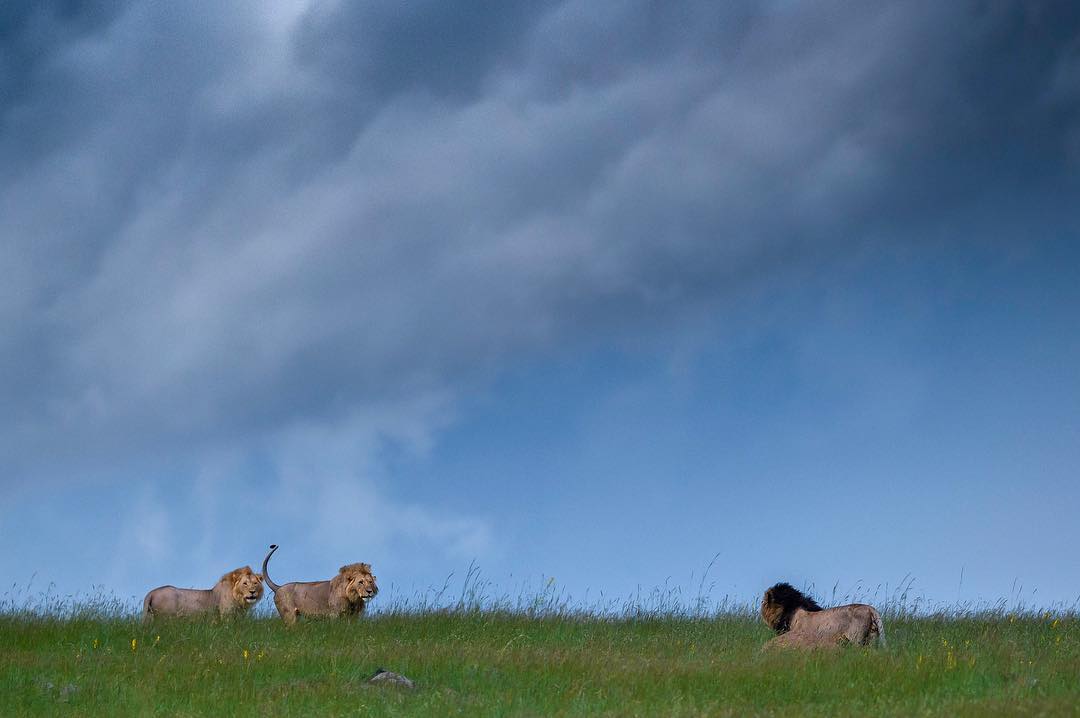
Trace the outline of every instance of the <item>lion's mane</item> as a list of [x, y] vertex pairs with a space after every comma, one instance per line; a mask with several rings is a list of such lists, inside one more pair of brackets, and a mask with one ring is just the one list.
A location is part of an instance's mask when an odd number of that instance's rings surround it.
[[790, 621], [796, 610], [801, 609], [810, 612], [822, 611], [822, 607], [811, 598], [789, 584], [781, 581], [765, 591], [760, 610], [762, 618], [767, 625], [778, 634], [786, 633], [790, 628]]

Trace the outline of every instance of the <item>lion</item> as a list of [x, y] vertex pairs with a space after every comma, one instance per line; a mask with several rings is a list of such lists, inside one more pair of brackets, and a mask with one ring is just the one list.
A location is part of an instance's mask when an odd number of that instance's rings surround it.
[[829, 648], [847, 644], [868, 645], [875, 643], [884, 644], [884, 633], [881, 619], [877, 609], [865, 604], [852, 604], [824, 609], [811, 598], [787, 583], [779, 583], [766, 590], [762, 600], [760, 610], [763, 621], [779, 635], [765, 644], [764, 649], [792, 647], [797, 648]]
[[367, 603], [377, 595], [378, 589], [375, 576], [371, 572], [371, 566], [366, 563], [356, 563], [342, 566], [336, 576], [328, 581], [296, 582], [279, 585], [273, 582], [267, 574], [268, 561], [279, 546], [272, 544], [262, 566], [262, 577], [274, 593], [274, 601], [280, 616], [287, 624], [292, 625], [302, 616], [319, 616], [356, 618], [364, 613]]
[[192, 615], [216, 612], [222, 616], [244, 614], [261, 599], [263, 592], [262, 578], [247, 565], [224, 574], [212, 589], [183, 589], [168, 585], [153, 589], [145, 596], [143, 604], [143, 619], [148, 620], [161, 615]]

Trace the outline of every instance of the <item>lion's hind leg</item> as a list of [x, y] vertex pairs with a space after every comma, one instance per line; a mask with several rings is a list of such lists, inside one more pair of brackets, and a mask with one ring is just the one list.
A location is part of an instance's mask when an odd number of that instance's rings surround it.
[[874, 608], [867, 606], [865, 611], [859, 618], [845, 633], [851, 642], [861, 645], [884, 645], [883, 628], [880, 616]]
[[874, 643], [884, 648], [885, 642], [885, 638], [883, 624], [880, 615], [876, 609], [871, 609], [871, 624], [868, 633], [868, 637], [867, 644]]
[[152, 603], [153, 597], [153, 592], [150, 592], [145, 596], [143, 606], [143, 611], [141, 619], [143, 624], [152, 622], [155, 615]]
[[274, 596], [275, 605], [280, 616], [286, 625], [294, 625], [297, 621], [299, 610], [295, 605], [295, 601], [291, 591], [287, 590], [287, 587], [282, 587]]

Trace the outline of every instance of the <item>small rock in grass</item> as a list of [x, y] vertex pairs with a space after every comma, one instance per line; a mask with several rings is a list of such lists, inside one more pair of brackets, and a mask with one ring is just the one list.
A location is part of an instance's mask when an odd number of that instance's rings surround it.
[[44, 693], [51, 694], [55, 692], [61, 701], [65, 701], [78, 691], [78, 686], [73, 683], [67, 683], [57, 689], [57, 687], [53, 682], [39, 678], [35, 680], [35, 685]]
[[415, 689], [415, 685], [413, 681], [405, 676], [394, 672], [379, 668], [368, 681], [369, 684], [376, 685], [393, 685], [409, 689]]

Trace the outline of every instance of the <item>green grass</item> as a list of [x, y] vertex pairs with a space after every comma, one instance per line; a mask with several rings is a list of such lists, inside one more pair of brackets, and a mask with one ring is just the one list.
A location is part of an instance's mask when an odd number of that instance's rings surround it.
[[[887, 617], [884, 649], [851, 648], [830, 654], [761, 654], [760, 647], [771, 635], [751, 614], [736, 612], [700, 619], [676, 615], [614, 618], [563, 613], [548, 616], [492, 611], [391, 611], [351, 623], [309, 622], [289, 630], [274, 618], [209, 621], [171, 620], [144, 625], [131, 618], [93, 618], [74, 612], [60, 618], [11, 611], [0, 616], [0, 715], [461, 715], [610, 715], [614, 716], [747, 715], [1080, 715], [1080, 618], [1068, 615], [985, 613], [953, 617]], [[401, 672], [418, 682], [418, 691], [366, 686], [364, 681], [379, 667]]]

